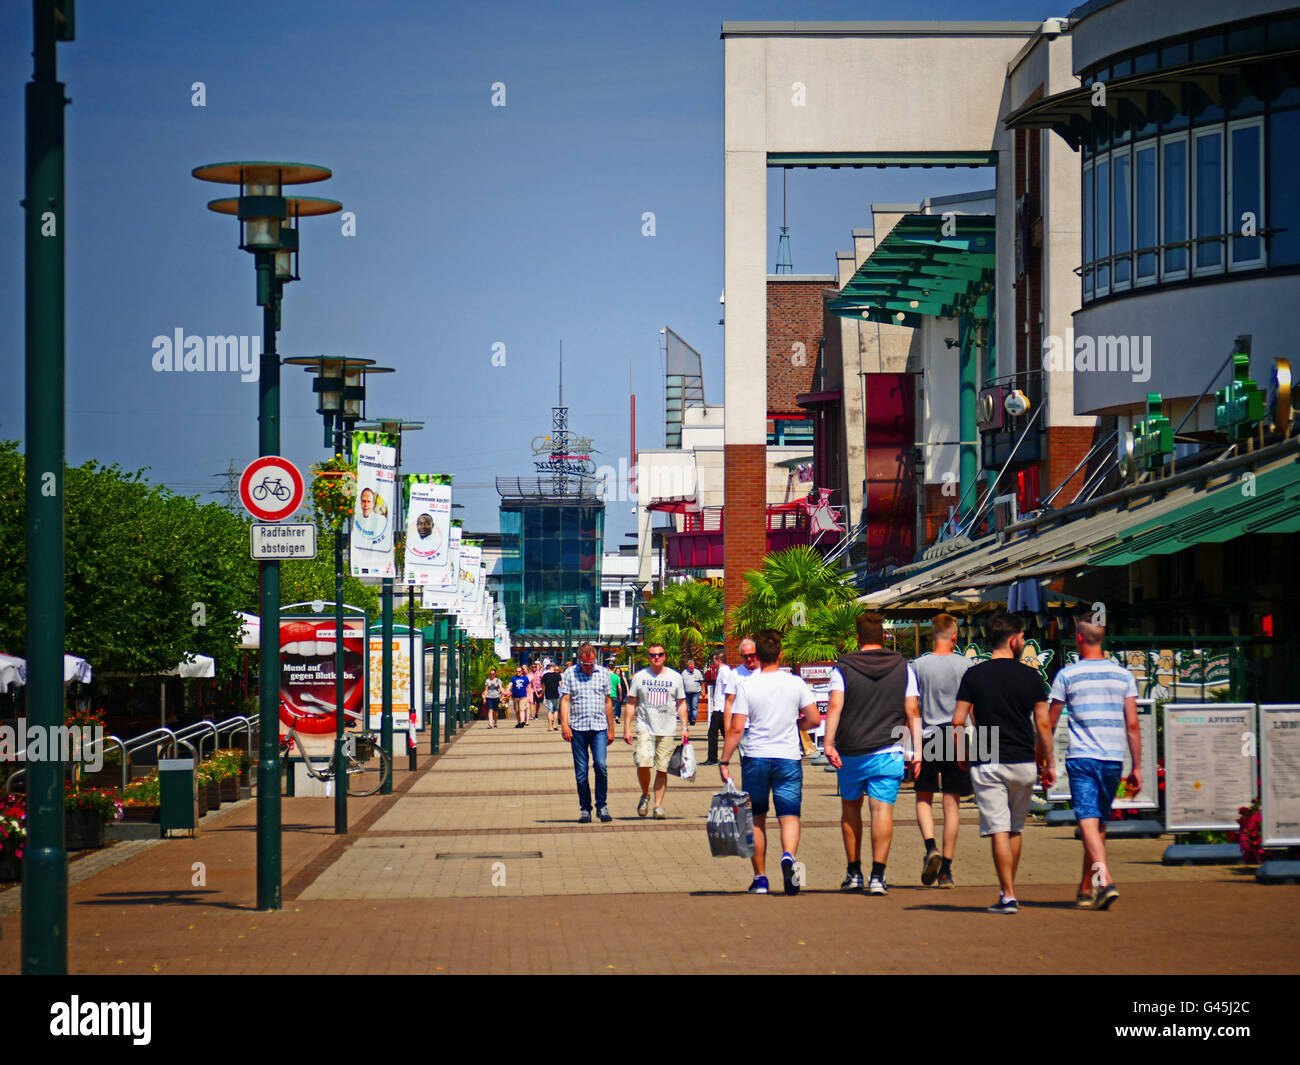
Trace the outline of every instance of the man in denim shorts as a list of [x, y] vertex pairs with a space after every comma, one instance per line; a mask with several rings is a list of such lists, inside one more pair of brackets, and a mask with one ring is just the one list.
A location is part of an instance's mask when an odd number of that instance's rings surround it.
[[919, 772], [922, 747], [918, 683], [913, 669], [899, 653], [883, 649], [884, 627], [882, 616], [870, 612], [856, 618], [859, 651], [840, 657], [830, 675], [824, 751], [831, 765], [837, 770], [842, 809], [841, 824], [848, 869], [840, 890], [861, 892], [862, 801], [868, 798], [871, 822], [872, 868], [866, 891], [872, 895], [887, 895], [885, 873], [893, 832], [893, 810], [904, 774], [904, 740], [910, 736], [913, 775]]
[[1071, 799], [1084, 847], [1083, 867], [1075, 903], [1081, 908], [1105, 910], [1119, 897], [1106, 865], [1105, 832], [1121, 776], [1126, 744], [1132, 760], [1128, 784], [1134, 794], [1141, 790], [1141, 741], [1137, 714], [1136, 685], [1131, 672], [1103, 655], [1105, 629], [1086, 616], [1076, 619], [1076, 644], [1080, 658], [1057, 672], [1050, 693], [1049, 723], [1054, 731], [1063, 709], [1068, 710], [1069, 745], [1066, 762]]
[[816, 697], [800, 676], [780, 670], [781, 636], [774, 629], [754, 634], [755, 655], [759, 668], [737, 683], [719, 774], [724, 783], [731, 779], [729, 760], [744, 738], [745, 752], [740, 759], [743, 787], [750, 796], [754, 821], [754, 877], [749, 893], [768, 894], [768, 881], [765, 874], [766, 820], [770, 799], [779, 820], [783, 852], [781, 862], [785, 895], [797, 895], [800, 887], [795, 861], [799, 839], [802, 790], [802, 749], [798, 730], [814, 728], [821, 722]]

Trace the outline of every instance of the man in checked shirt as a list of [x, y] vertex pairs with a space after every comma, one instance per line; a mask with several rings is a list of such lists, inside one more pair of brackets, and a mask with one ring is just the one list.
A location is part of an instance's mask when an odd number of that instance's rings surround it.
[[595, 665], [596, 653], [591, 643], [584, 643], [579, 651], [580, 663], [565, 670], [560, 685], [560, 712], [562, 737], [572, 745], [576, 783], [580, 806], [579, 823], [587, 824], [592, 822], [592, 800], [588, 771], [589, 761], [594, 764], [596, 780], [595, 801], [597, 815], [603, 823], [613, 820], [607, 808], [607, 744], [613, 741], [614, 727], [608, 670]]

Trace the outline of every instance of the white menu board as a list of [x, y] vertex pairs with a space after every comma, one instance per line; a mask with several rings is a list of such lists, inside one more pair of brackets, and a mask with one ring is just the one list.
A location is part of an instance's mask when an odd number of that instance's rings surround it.
[[1261, 790], [1262, 844], [1264, 848], [1300, 845], [1300, 705], [1292, 704], [1260, 705], [1262, 780]]
[[[1137, 703], [1142, 762], [1141, 766], [1142, 788], [1138, 795], [1117, 797], [1112, 804], [1112, 809], [1157, 809], [1159, 805], [1155, 717], [1153, 700], [1140, 698]], [[1068, 801], [1071, 797], [1066, 761], [1069, 743], [1068, 708], [1063, 708], [1054, 735], [1054, 760], [1056, 781], [1048, 791], [1047, 798], [1051, 801]], [[1131, 754], [1128, 748], [1126, 734], [1122, 774], [1122, 780], [1126, 782], [1132, 768]], [[1127, 784], [1122, 782], [1121, 791], [1127, 790]]]
[[1236, 830], [1239, 808], [1253, 802], [1256, 776], [1255, 704], [1231, 703], [1169, 704], [1164, 706], [1164, 745], [1166, 768], [1166, 829], [1173, 832]]

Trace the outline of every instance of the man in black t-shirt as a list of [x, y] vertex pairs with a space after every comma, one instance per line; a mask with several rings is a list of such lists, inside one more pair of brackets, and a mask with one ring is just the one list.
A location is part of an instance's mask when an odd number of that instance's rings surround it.
[[[1045, 785], [1053, 783], [1052, 742], [1044, 684], [1038, 672], [1018, 661], [1024, 648], [1023, 623], [1017, 615], [1001, 613], [993, 617], [988, 625], [993, 647], [991, 659], [969, 668], [961, 679], [953, 720], [960, 769], [968, 766], [979, 811], [981, 836], [991, 837], [993, 859], [1001, 891], [999, 902], [987, 909], [992, 913], [1013, 914], [1019, 911], [1013, 884], [1021, 853], [1022, 830], [1030, 805], [1034, 785], [1040, 774]], [[964, 751], [966, 717], [973, 716], [975, 727], [975, 751]]]
[[562, 677], [562, 672], [558, 663], [552, 663], [542, 676], [544, 702], [548, 717], [548, 731], [556, 731], [559, 727], [560, 709], [560, 685]]

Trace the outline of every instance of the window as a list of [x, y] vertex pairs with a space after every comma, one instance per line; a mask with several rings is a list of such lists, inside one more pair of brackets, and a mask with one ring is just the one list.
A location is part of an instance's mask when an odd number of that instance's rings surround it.
[[1094, 271], [1091, 265], [1094, 259], [1093, 244], [1094, 201], [1093, 192], [1093, 162], [1088, 162], [1083, 165], [1082, 253], [1083, 265], [1083, 298], [1086, 302], [1094, 296]]
[[1268, 261], [1273, 266], [1300, 264], [1300, 206], [1293, 192], [1295, 175], [1300, 172], [1300, 109], [1271, 114], [1269, 118], [1269, 215], [1268, 224], [1274, 231], [1268, 242]]
[[1162, 138], [1162, 179], [1161, 183], [1162, 243], [1166, 246], [1163, 252], [1162, 280], [1171, 280], [1186, 277], [1188, 270], [1188, 251], [1185, 242], [1188, 237], [1188, 193], [1187, 134], [1178, 134]]
[[1132, 277], [1132, 262], [1130, 256], [1132, 250], [1131, 157], [1128, 149], [1114, 151], [1112, 158], [1112, 244], [1114, 256], [1112, 286], [1114, 292], [1130, 288]]
[[1152, 250], [1158, 242], [1158, 206], [1157, 151], [1153, 140], [1136, 146], [1134, 150], [1134, 241], [1136, 253], [1134, 285], [1153, 283], [1157, 277], [1157, 252]]
[[1110, 292], [1110, 271], [1108, 260], [1111, 253], [1110, 230], [1110, 165], [1108, 156], [1103, 156], [1094, 163], [1095, 193], [1094, 203], [1096, 215], [1095, 231], [1096, 257], [1097, 262], [1095, 282], [1095, 292], [1098, 297], [1106, 295]]
[[1262, 119], [1255, 118], [1230, 123], [1228, 127], [1230, 146], [1228, 188], [1229, 208], [1228, 230], [1234, 234], [1229, 241], [1229, 269], [1263, 266], [1265, 261], [1264, 242], [1261, 237], [1240, 235], [1246, 227], [1255, 232], [1266, 226], [1263, 217], [1263, 152]]
[[1193, 172], [1193, 231], [1196, 239], [1192, 272], [1197, 275], [1221, 272], [1223, 268], [1223, 133], [1220, 127], [1207, 128], [1193, 133], [1195, 157]]

